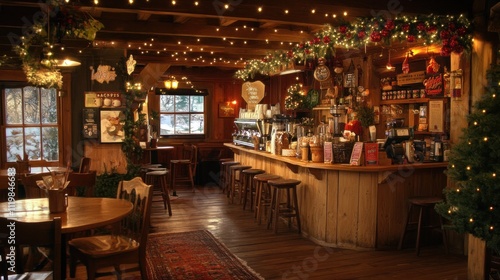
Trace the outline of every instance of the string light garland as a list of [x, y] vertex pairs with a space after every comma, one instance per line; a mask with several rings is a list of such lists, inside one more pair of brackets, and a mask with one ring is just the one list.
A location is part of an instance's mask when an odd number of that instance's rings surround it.
[[247, 61], [244, 69], [238, 70], [234, 76], [245, 81], [252, 78], [257, 74], [269, 75], [283, 64], [287, 65], [290, 61], [301, 63], [308, 59], [316, 59], [335, 53], [334, 48], [343, 48], [347, 49], [364, 47], [369, 44], [377, 44], [382, 43], [388, 45], [393, 41], [413, 43], [419, 42], [424, 45], [441, 44], [441, 56], [449, 56], [452, 52], [459, 53], [470, 50], [472, 46], [472, 28], [469, 20], [463, 15], [457, 16], [449, 15], [445, 16], [433, 15], [421, 15], [413, 17], [404, 16], [387, 19], [382, 17], [360, 18], [353, 22], [343, 22], [336, 26], [326, 25], [324, 29], [314, 35], [312, 40], [298, 44], [288, 51], [278, 51], [270, 53], [261, 59], [256, 59]]

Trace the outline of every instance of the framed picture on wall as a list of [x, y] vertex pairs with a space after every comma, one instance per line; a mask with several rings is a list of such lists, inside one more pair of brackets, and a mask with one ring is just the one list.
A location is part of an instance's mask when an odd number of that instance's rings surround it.
[[104, 109], [100, 109], [100, 143], [122, 143], [125, 136], [124, 132], [124, 128], [125, 116], [123, 110], [113, 109], [108, 110]]
[[235, 110], [234, 105], [230, 102], [222, 102], [218, 104], [218, 114], [219, 118], [234, 118], [235, 116]]

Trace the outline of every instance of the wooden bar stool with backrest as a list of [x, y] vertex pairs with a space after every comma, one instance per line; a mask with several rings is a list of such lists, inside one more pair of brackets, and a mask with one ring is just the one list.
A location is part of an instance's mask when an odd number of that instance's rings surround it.
[[230, 172], [229, 167], [235, 165], [240, 164], [240, 162], [236, 161], [225, 161], [221, 163], [222, 185], [222, 192], [225, 193], [229, 194], [230, 186]]
[[[416, 248], [415, 246], [417, 257], [420, 252], [420, 244], [421, 232], [423, 228], [432, 229], [438, 229], [442, 234], [444, 248], [446, 253], [448, 253], [446, 233], [444, 229], [441, 215], [437, 214], [434, 209], [434, 206], [438, 203], [443, 201], [443, 199], [439, 197], [429, 197], [420, 196], [416, 197], [410, 197], [408, 200], [409, 206], [405, 224], [402, 231], [398, 246], [398, 250], [402, 249], [405, 237], [408, 231], [417, 230], [416, 241]], [[429, 212], [427, 214], [436, 213], [438, 217], [439, 223], [438, 225], [432, 225], [431, 221], [429, 220], [427, 225], [423, 225], [424, 212]], [[411, 220], [413, 209], [418, 209], [418, 222], [412, 222]], [[416, 226], [415, 228], [411, 228], [412, 226]]]
[[268, 183], [269, 180], [274, 180], [282, 178], [278, 175], [268, 174], [259, 174], [254, 176], [254, 179], [256, 186], [255, 213], [254, 218], [256, 218], [259, 225], [261, 224], [262, 213], [265, 213], [265, 207], [269, 207], [271, 204], [271, 192]]
[[[278, 231], [278, 220], [281, 216], [281, 218], [288, 218], [288, 223], [289, 229], [292, 224], [291, 218], [296, 218], [298, 233], [301, 233], [301, 227], [298, 203], [296, 187], [302, 182], [300, 180], [290, 179], [278, 179], [276, 180], [269, 180], [268, 183], [271, 188], [272, 194], [271, 199], [271, 203], [268, 220], [268, 230], [272, 224], [274, 228], [274, 232], [277, 233]], [[286, 193], [285, 201], [286, 202], [282, 203], [282, 198], [281, 194], [284, 190]], [[292, 193], [290, 196], [290, 189]]]
[[223, 181], [224, 182], [223, 162], [234, 162], [234, 159], [232, 158], [220, 158], [219, 161], [219, 176], [217, 184], [218, 184], [220, 188], [224, 191]]
[[241, 171], [246, 169], [250, 169], [252, 167], [247, 165], [236, 164], [236, 165], [229, 166], [229, 170], [230, 178], [229, 188], [227, 194], [230, 203], [234, 203], [234, 199], [237, 189], [241, 197]]
[[[197, 161], [197, 146], [190, 144], [185, 144], [183, 147], [183, 159], [171, 160], [170, 162], [171, 186], [173, 191], [173, 195], [176, 196], [176, 192], [175, 188], [178, 182], [189, 182], [194, 193], [195, 189], [194, 182], [194, 177], [196, 173]], [[181, 174], [182, 171], [186, 172], [187, 170], [187, 175]]]
[[248, 201], [250, 201], [250, 210], [253, 210], [253, 205], [255, 204], [254, 195], [256, 192], [256, 186], [253, 179], [254, 176], [257, 175], [265, 173], [265, 170], [260, 169], [256, 169], [250, 168], [251, 169], [246, 169], [241, 171], [241, 184], [243, 204], [243, 210], [245, 210]]
[[[150, 167], [145, 174], [145, 183], [153, 186], [153, 197], [157, 192], [162, 196], [162, 200], [164, 205], [164, 209], [166, 210], [168, 209], [169, 216], [172, 216], [172, 212], [170, 198], [168, 191], [168, 177], [169, 171], [167, 168], [155, 167]], [[155, 186], [157, 191], [155, 193]]]

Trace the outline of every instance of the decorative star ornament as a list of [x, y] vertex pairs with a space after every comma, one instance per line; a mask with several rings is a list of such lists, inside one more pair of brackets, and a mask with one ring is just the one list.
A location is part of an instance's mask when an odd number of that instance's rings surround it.
[[136, 62], [133, 58], [132, 54], [131, 56], [130, 54], [129, 58], [126, 63], [127, 69], [128, 76], [129, 74], [130, 76], [133, 72], [135, 68]]

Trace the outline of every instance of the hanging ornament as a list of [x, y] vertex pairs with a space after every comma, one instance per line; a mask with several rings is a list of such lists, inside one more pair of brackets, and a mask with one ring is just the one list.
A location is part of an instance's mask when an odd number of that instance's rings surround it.
[[408, 74], [410, 71], [410, 67], [408, 61], [409, 53], [407, 53], [404, 61], [402, 64], [402, 71], [404, 74]]
[[134, 60], [132, 55], [130, 55], [128, 61], [127, 59], [126, 66], [128, 75], [130, 75], [134, 72], [136, 64], [136, 61]]
[[428, 65], [426, 69], [426, 74], [431, 74], [438, 73], [439, 69], [440, 69], [440, 65], [435, 61], [434, 57], [431, 57], [428, 63]]

